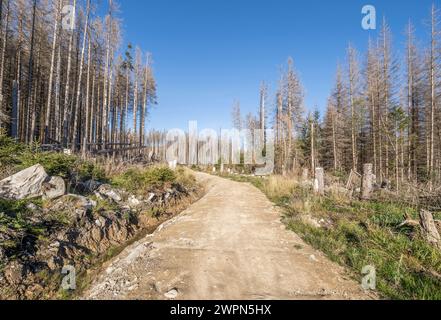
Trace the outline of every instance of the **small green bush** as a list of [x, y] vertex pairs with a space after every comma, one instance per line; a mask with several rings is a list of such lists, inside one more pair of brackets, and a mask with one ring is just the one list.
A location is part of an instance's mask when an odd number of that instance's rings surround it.
[[3, 134], [0, 133], [0, 165], [12, 167], [18, 170], [22, 170], [35, 165], [39, 164], [43, 166], [48, 174], [52, 176], [59, 176], [65, 179], [75, 177], [82, 181], [91, 179], [106, 182], [106, 175], [104, 171], [100, 166], [88, 161], [84, 161], [75, 156], [66, 155], [62, 153], [50, 152], [42, 152], [38, 151], [38, 146], [27, 146], [17, 142]]
[[93, 180], [105, 182], [107, 178], [104, 169], [100, 166], [90, 162], [81, 161], [77, 166], [77, 172], [79, 176], [82, 181]]
[[153, 167], [145, 170], [135, 169], [130, 169], [122, 174], [117, 176], [112, 179], [112, 184], [116, 186], [124, 189], [130, 192], [139, 193], [144, 193], [151, 189], [156, 188], [160, 188], [168, 183], [170, 184], [176, 181], [176, 176], [174, 172], [168, 168], [164, 167]]
[[70, 177], [72, 172], [75, 167], [76, 159], [75, 157], [59, 153], [48, 152], [36, 153], [32, 153], [28, 152], [23, 154], [20, 158], [21, 162], [20, 166], [22, 170], [23, 169], [30, 167], [34, 165], [39, 164], [43, 166], [48, 174], [52, 176], [59, 176], [63, 178], [67, 178]]
[[7, 165], [15, 165], [20, 163], [20, 157], [26, 150], [27, 152], [27, 147], [21, 144], [17, 143], [12, 139], [3, 134], [0, 133], [0, 165], [6, 166]]
[[176, 183], [187, 188], [191, 188], [195, 186], [197, 182], [195, 176], [183, 168], [178, 168], [177, 170], [176, 179]]
[[146, 171], [144, 175], [147, 183], [148, 184], [156, 186], [160, 186], [166, 183], [171, 183], [175, 181], [176, 180], [176, 176], [174, 172], [170, 169], [165, 167], [154, 167], [151, 169]]

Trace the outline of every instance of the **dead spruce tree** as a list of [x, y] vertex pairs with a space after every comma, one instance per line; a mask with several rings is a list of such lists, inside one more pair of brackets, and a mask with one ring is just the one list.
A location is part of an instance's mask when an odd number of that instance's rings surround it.
[[[12, 128], [17, 127], [19, 141], [30, 143], [37, 141], [43, 143], [60, 142], [66, 147], [81, 151], [84, 155], [98, 147], [104, 149], [112, 143], [116, 144], [128, 142], [139, 144], [144, 143], [147, 130], [145, 125], [149, 107], [156, 103], [156, 84], [153, 71], [153, 61], [150, 54], [147, 62], [141, 60], [135, 68], [130, 56], [121, 57], [121, 20], [118, 15], [118, 6], [115, 0], [100, 2], [93, 0], [49, 0], [45, 1], [25, 0], [3, 0], [0, 4], [0, 95], [3, 99], [0, 103], [0, 127], [10, 133]], [[134, 118], [136, 137], [128, 133], [132, 126], [127, 124], [131, 114]], [[18, 110], [17, 119], [12, 119], [12, 102]], [[143, 60], [145, 54], [138, 48], [137, 55]], [[103, 18], [96, 12], [107, 12]], [[70, 13], [62, 9], [70, 5]], [[104, 6], [101, 11], [97, 6]]]

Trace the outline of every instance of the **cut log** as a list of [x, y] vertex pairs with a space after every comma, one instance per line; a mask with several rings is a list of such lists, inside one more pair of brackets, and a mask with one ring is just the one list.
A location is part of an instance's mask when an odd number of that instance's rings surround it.
[[423, 234], [427, 241], [434, 246], [441, 250], [441, 238], [431, 212], [425, 210], [421, 210], [420, 213], [420, 217], [421, 225], [423, 230]]
[[370, 200], [372, 195], [373, 189], [373, 165], [371, 164], [365, 164], [363, 167], [362, 187], [361, 188], [361, 200]]

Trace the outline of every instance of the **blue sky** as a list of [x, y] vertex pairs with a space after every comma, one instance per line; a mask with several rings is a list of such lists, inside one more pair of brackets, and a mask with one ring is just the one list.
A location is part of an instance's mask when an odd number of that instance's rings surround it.
[[123, 0], [120, 4], [125, 39], [153, 54], [155, 73], [158, 84], [158, 104], [152, 112], [148, 126], [158, 128], [186, 128], [189, 120], [197, 120], [201, 128], [231, 127], [230, 113], [234, 101], [240, 101], [244, 113], [257, 110], [259, 99], [259, 87], [262, 80], [269, 84], [271, 93], [270, 102], [273, 106], [275, 91], [281, 68], [286, 62], [288, 57], [292, 57], [306, 91], [306, 105], [311, 111], [316, 107], [323, 112], [326, 102], [333, 85], [337, 61], [344, 62], [346, 47], [350, 41], [359, 51], [364, 51], [369, 36], [375, 37], [378, 31], [366, 31], [361, 28], [361, 8], [368, 3], [377, 8], [378, 29], [384, 14], [392, 30], [398, 56], [405, 45], [404, 29], [410, 17], [417, 28], [417, 34], [422, 42], [426, 41], [428, 32], [424, 23], [428, 18], [432, 0], [399, 1], [395, 0], [370, 1], [348, 0], [310, 0], [306, 1], [294, 0]]

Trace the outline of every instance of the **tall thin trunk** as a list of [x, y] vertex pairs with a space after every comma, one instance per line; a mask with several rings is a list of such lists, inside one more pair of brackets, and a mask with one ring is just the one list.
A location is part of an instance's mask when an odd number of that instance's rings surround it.
[[[2, 30], [2, 35], [1, 55], [0, 70], [0, 129], [2, 126], [2, 121], [7, 119], [6, 118], [6, 112], [4, 112], [3, 107], [3, 86], [4, 74], [5, 56], [7, 43], [9, 23], [10, 17], [10, 1], [8, 0], [7, 5], [6, 18], [6, 22], [4, 30], [3, 31], [2, 28], [2, 20], [0, 20], [0, 30]], [[3, 2], [1, 2], [0, 4], [1, 8], [3, 6]], [[2, 15], [2, 9], [0, 12], [0, 18]]]
[[[72, 65], [72, 59], [73, 43], [74, 37], [75, 19], [72, 19], [71, 24], [71, 28], [70, 32], [71, 32], [69, 41], [68, 56], [66, 76], [65, 92], [64, 96], [63, 117], [63, 129], [62, 136], [66, 146], [68, 142], [68, 129], [69, 131], [68, 119], [71, 107], [69, 107], [70, 103], [70, 77]], [[74, 0], [73, 5], [73, 16], [77, 15], [76, 14], [76, 8], [77, 0]]]
[[87, 68], [86, 93], [85, 114], [85, 121], [84, 125], [85, 127], [85, 131], [82, 143], [83, 156], [85, 156], [88, 149], [87, 150], [89, 141], [90, 143], [89, 136], [89, 132], [90, 128], [89, 121], [91, 115], [90, 114], [90, 103], [89, 97], [90, 85], [90, 81], [91, 59], [91, 41], [89, 36], [88, 45], [88, 57]]
[[51, 102], [52, 104], [53, 84], [53, 79], [54, 69], [56, 50], [58, 31], [58, 24], [59, 24], [62, 2], [61, 0], [57, 0], [56, 13], [54, 24], [53, 37], [52, 47], [51, 54], [51, 59], [49, 75], [48, 92], [45, 121], [44, 140], [45, 142], [50, 134], [49, 131], [50, 118], [52, 109]]
[[103, 102], [102, 133], [102, 137], [101, 137], [103, 144], [103, 148], [105, 148], [105, 143], [107, 142], [108, 132], [108, 88], [110, 61], [110, 53], [111, 49], [110, 47], [112, 28], [112, 0], [109, 0], [109, 9], [107, 25], [107, 29], [106, 52], [106, 57], [104, 74], [103, 93]]
[[[77, 129], [79, 120], [80, 108], [80, 95], [82, 86], [81, 85], [83, 73], [83, 69], [85, 52], [86, 44], [88, 33], [88, 28], [90, 8], [90, 0], [88, 0], [87, 3], [86, 13], [86, 17], [84, 29], [84, 33], [82, 43], [81, 55], [80, 62], [78, 78], [77, 87], [76, 100], [75, 98], [76, 103], [74, 113], [73, 135], [72, 142], [73, 150], [76, 150], [77, 140]], [[90, 54], [90, 49], [89, 52]]]
[[[28, 130], [29, 126], [30, 116], [32, 105], [32, 101], [33, 79], [33, 75], [34, 53], [35, 31], [37, 0], [34, 0], [33, 3], [32, 25], [31, 34], [31, 43], [29, 61], [28, 78], [28, 93], [26, 111], [27, 126], [26, 127]], [[30, 136], [28, 131], [26, 134], [26, 142], [29, 142]]]

